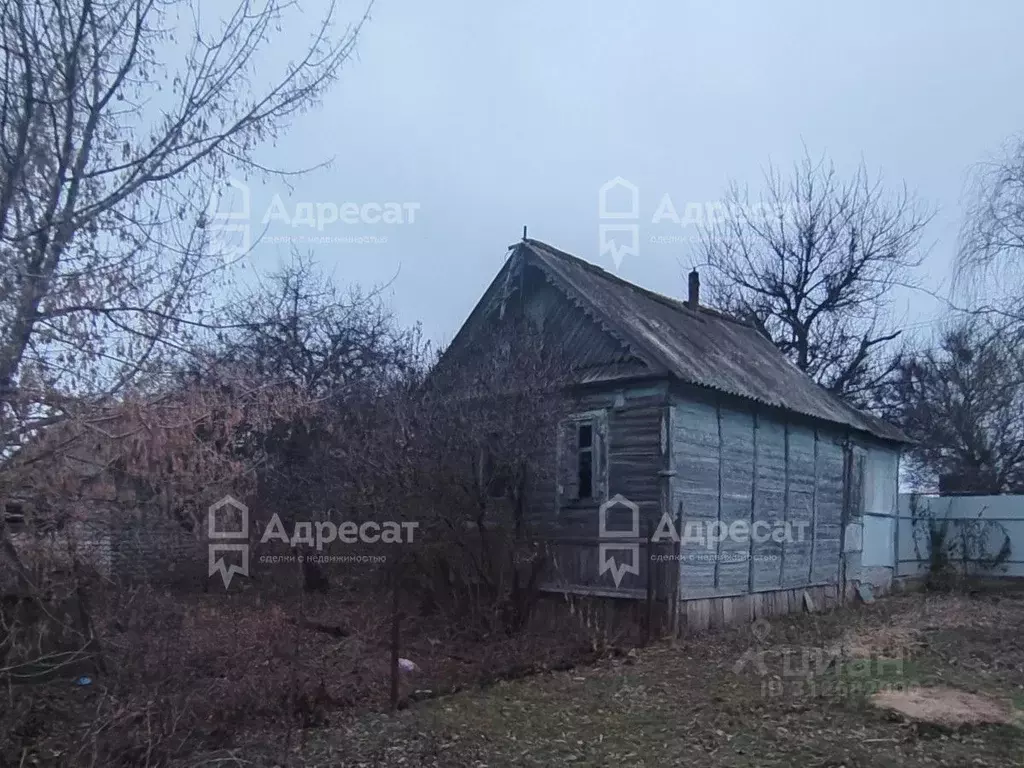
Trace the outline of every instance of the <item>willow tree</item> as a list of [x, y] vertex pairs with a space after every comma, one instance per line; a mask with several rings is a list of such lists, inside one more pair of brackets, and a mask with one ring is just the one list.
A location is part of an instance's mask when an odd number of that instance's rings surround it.
[[968, 195], [968, 206], [962, 227], [957, 264], [957, 287], [967, 294], [969, 312], [1009, 321], [1018, 329], [1024, 325], [1024, 203], [1024, 134], [1009, 139], [1001, 153], [991, 160], [975, 166]]

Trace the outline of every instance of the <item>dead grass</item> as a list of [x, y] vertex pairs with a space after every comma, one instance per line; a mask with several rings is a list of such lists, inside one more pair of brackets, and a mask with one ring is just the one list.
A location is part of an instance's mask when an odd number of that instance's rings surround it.
[[[74, 686], [76, 674], [0, 692], [0, 755], [19, 754], [28, 764], [48, 765], [46, 755], [60, 755], [53, 764], [93, 764], [78, 754], [78, 745], [99, 737], [100, 765], [135, 765], [154, 729], [162, 733], [159, 749], [145, 758], [153, 766], [200, 749], [231, 749], [242, 731], [265, 733], [272, 741], [289, 739], [288, 730], [321, 728], [343, 722], [357, 714], [388, 709], [390, 689], [390, 602], [373, 593], [268, 596], [254, 593], [174, 594], [143, 589], [108, 595], [96, 608], [95, 622], [102, 641], [107, 671], [89, 671], [92, 685]], [[501, 633], [488, 634], [440, 616], [419, 616], [407, 606], [401, 630], [401, 654], [415, 661], [419, 672], [402, 678], [401, 702], [452, 692], [500, 677], [571, 664], [589, 649], [571, 627], [537, 628], [512, 636]]]
[[[553, 666], [556, 647], [529, 636], [484, 638], [412, 616], [402, 653], [423, 669], [409, 680], [409, 690], [462, 688], [461, 693], [415, 702], [394, 717], [379, 713], [386, 700], [388, 651], [379, 607], [332, 597], [308, 605], [307, 615], [326, 624], [345, 624], [345, 638], [296, 627], [286, 606], [204, 598], [176, 615], [158, 601], [150, 619], [113, 630], [123, 647], [150, 659], [143, 668], [158, 672], [179, 635], [205, 638], [174, 671], [180, 691], [210, 691], [201, 704], [219, 738], [197, 741], [176, 756], [174, 765], [325, 766], [547, 766], [551, 765], [826, 766], [1004, 766], [1024, 764], [1024, 739], [1009, 702], [1024, 702], [1024, 602], [1012, 593], [970, 596], [907, 595], [829, 614], [788, 617], [772, 621], [768, 634], [741, 627], [651, 647], [566, 671], [541, 673], [510, 682], [501, 682], [501, 669], [519, 672]], [[950, 692], [960, 710], [984, 712], [978, 701], [995, 702], [1007, 718], [991, 722], [991, 715], [954, 727], [935, 728], [922, 721], [874, 706], [874, 701], [900, 701], [880, 694], [931, 689]], [[325, 690], [324, 716], [287, 735], [277, 702], [296, 638], [301, 642], [302, 670], [310, 691]], [[73, 724], [69, 695], [96, 707], [104, 680], [89, 689], [65, 689], [37, 715], [51, 727], [62, 718]], [[830, 649], [846, 648], [840, 661], [821, 666], [800, 662], [808, 657], [830, 659]], [[224, 696], [236, 696], [241, 707], [225, 714]], [[562, 626], [563, 641], [571, 638], [573, 626]]]
[[[871, 698], [879, 692], [939, 686], [997, 702], [1024, 699], [1024, 649], [1008, 628], [1024, 626], [1024, 601], [998, 596], [963, 598], [915, 594], [883, 600], [875, 605], [818, 616], [807, 615], [773, 621], [764, 644], [745, 627], [642, 649], [634, 659], [606, 659], [589, 669], [545, 675], [421, 704], [395, 718], [356, 719], [341, 728], [310, 733], [296, 756], [296, 765], [546, 766], [550, 765], [641, 766], [819, 766], [861, 768], [903, 766], [1016, 766], [1024, 764], [1024, 737], [1020, 728], [1005, 721], [972, 723], [953, 730], [926, 728], [917, 720], [892, 716], [872, 705]], [[793, 674], [792, 653], [832, 647], [845, 641], [871, 655], [870, 662], [818, 670], [816, 674]], [[753, 648], [766, 650], [764, 668], [748, 663], [737, 674], [736, 661]], [[895, 666], [875, 663], [881, 655], [900, 660]], [[243, 753], [253, 760], [260, 750], [253, 745]]]
[[836, 648], [850, 658], [859, 659], [898, 659], [919, 649], [923, 644], [922, 632], [914, 626], [891, 626], [863, 627], [845, 633]]

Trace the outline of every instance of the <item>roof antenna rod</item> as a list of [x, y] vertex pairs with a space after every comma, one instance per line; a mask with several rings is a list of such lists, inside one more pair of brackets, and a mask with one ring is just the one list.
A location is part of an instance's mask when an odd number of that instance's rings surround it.
[[527, 225], [523, 225], [523, 234], [522, 239], [525, 241], [527, 238]]

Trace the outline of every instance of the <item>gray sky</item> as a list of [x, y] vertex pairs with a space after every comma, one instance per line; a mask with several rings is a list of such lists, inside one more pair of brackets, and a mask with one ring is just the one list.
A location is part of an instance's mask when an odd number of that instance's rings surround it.
[[[1024, 66], [1024, 4], [1016, 0], [977, 2], [769, 2], [447, 2], [378, 0], [357, 52], [323, 107], [301, 117], [263, 160], [295, 168], [335, 155], [334, 165], [293, 182], [292, 190], [277, 181], [252, 193], [254, 229], [277, 193], [291, 219], [299, 203], [419, 203], [412, 220], [401, 224], [336, 222], [317, 229], [273, 219], [251, 262], [264, 269], [286, 254], [289, 246], [269, 239], [294, 238], [343, 282], [382, 283], [396, 274], [391, 299], [402, 322], [422, 321], [428, 338], [450, 340], [500, 266], [507, 248], [528, 224], [530, 235], [613, 270], [612, 258], [598, 249], [598, 190], [607, 180], [621, 176], [639, 187], [640, 253], [625, 257], [618, 274], [647, 287], [679, 297], [686, 290], [679, 266], [690, 267], [695, 228], [650, 220], [666, 192], [681, 216], [688, 203], [716, 201], [731, 178], [756, 186], [768, 161], [787, 167], [808, 148], [814, 156], [826, 151], [842, 170], [861, 161], [896, 187], [903, 181], [939, 211], [927, 234], [928, 251], [922, 277], [935, 289], [947, 278], [959, 224], [965, 179], [971, 165], [995, 153], [1010, 134], [1024, 130], [1020, 84]], [[909, 325], [920, 327], [936, 309], [936, 302], [917, 294], [906, 311]], [[286, 36], [278, 50], [302, 44], [302, 35]], [[301, 237], [336, 238], [335, 242], [305, 243]], [[378, 242], [339, 242], [367, 235]], [[305, 0], [311, 13], [319, 2]]]

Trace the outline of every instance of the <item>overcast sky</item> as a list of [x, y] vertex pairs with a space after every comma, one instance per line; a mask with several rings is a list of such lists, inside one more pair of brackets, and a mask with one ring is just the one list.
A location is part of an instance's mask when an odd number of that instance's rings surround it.
[[[972, 164], [992, 155], [1009, 135], [1024, 129], [1024, 103], [1019, 90], [1024, 66], [1024, 4], [1016, 0], [969, 2], [608, 2], [589, 0], [499, 3], [378, 0], [353, 59], [321, 108], [301, 118], [263, 159], [297, 168], [334, 155], [334, 165], [286, 185], [275, 183], [253, 192], [251, 213], [256, 231], [277, 193], [291, 219], [301, 203], [407, 203], [402, 224], [333, 222], [322, 229], [289, 225], [278, 208], [251, 260], [261, 270], [288, 253], [283, 237], [310, 251], [342, 282], [381, 283], [393, 277], [392, 302], [402, 322], [422, 321], [428, 338], [450, 340], [527, 224], [531, 235], [612, 270], [616, 265], [599, 248], [598, 191], [606, 181], [620, 176], [639, 188], [639, 254], [625, 256], [618, 274], [652, 289], [681, 297], [696, 229], [651, 220], [665, 193], [682, 216], [687, 204], [718, 200], [730, 178], [757, 186], [767, 162], [789, 167], [807, 148], [815, 155], [825, 152], [844, 170], [862, 161], [896, 187], [903, 182], [939, 211], [928, 231], [924, 279], [936, 289], [947, 276], [959, 226], [965, 178]], [[908, 309], [908, 325], [923, 328], [936, 303], [917, 295]], [[287, 33], [274, 52], [292, 56], [303, 37], [289, 41]], [[303, 237], [333, 238], [333, 242], [305, 243]], [[304, 0], [310, 13], [319, 3]]]

